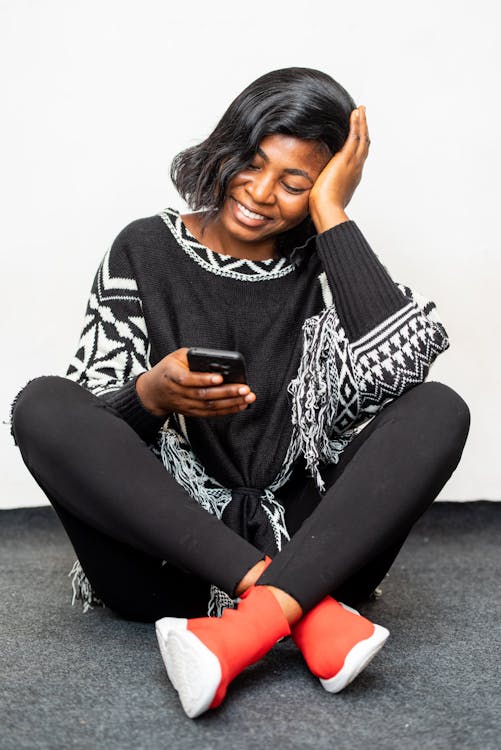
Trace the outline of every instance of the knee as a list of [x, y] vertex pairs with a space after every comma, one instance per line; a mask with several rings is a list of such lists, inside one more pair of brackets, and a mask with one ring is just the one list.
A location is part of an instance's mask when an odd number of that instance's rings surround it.
[[435, 414], [440, 423], [450, 428], [453, 433], [466, 437], [469, 431], [471, 416], [469, 408], [464, 399], [451, 387], [443, 383], [435, 381], [430, 381], [422, 384], [422, 391], [425, 395], [428, 402], [430, 411]]
[[436, 381], [427, 381], [414, 389], [420, 416], [426, 423], [431, 441], [437, 448], [442, 442], [449, 450], [458, 451], [460, 456], [464, 447], [470, 428], [471, 416], [469, 408], [466, 402], [454, 389], [447, 385]]
[[12, 403], [11, 412], [11, 433], [17, 446], [22, 448], [26, 440], [49, 434], [48, 426], [53, 426], [58, 414], [65, 408], [66, 395], [72, 388], [79, 387], [72, 381], [64, 377], [52, 375], [43, 375], [30, 380], [19, 392]]

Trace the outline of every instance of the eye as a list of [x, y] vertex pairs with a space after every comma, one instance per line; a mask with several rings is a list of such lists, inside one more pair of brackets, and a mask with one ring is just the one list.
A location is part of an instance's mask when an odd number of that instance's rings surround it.
[[298, 194], [303, 193], [306, 189], [301, 188], [297, 188], [290, 186], [285, 183], [283, 183], [284, 187], [287, 191], [292, 193], [294, 194]]
[[255, 170], [259, 169], [259, 166], [251, 164], [250, 163], [247, 167], [247, 169], [251, 170]]

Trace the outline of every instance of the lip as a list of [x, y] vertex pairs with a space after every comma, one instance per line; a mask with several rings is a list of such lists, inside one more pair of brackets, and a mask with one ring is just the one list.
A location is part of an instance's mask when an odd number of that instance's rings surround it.
[[239, 203], [243, 206], [248, 210], [254, 213], [258, 214], [268, 220], [272, 218], [260, 212], [260, 211], [253, 208], [246, 203], [242, 201], [231, 196], [233, 200], [237, 203]]

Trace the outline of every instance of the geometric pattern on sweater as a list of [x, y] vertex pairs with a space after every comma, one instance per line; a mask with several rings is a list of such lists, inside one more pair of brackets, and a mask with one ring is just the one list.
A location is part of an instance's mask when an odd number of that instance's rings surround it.
[[[352, 355], [345, 332], [341, 324], [339, 324], [338, 336], [338, 342], [334, 349], [335, 359], [335, 366], [339, 381], [336, 408], [332, 431], [338, 435], [342, 433], [352, 425], [359, 415], [360, 409], [360, 393], [357, 381], [356, 370]], [[344, 345], [340, 346], [339, 341], [342, 341]]]
[[428, 374], [431, 363], [449, 344], [445, 330], [437, 319], [434, 303], [411, 291], [408, 287], [398, 284], [402, 292], [412, 301], [355, 342], [350, 345], [351, 356], [355, 363], [360, 397], [364, 404], [364, 413], [371, 414], [379, 411], [382, 403], [399, 395], [413, 386], [424, 381]]
[[450, 346], [445, 329], [439, 320], [434, 303], [414, 292], [409, 287], [396, 283], [410, 302], [355, 342], [349, 341], [342, 326], [334, 303], [303, 323], [303, 352], [297, 375], [287, 386], [292, 396], [292, 421], [294, 429], [291, 441], [305, 458], [307, 467], [320, 492], [324, 491], [325, 485], [318, 468], [320, 463], [338, 463], [342, 451], [360, 429], [392, 400], [425, 379], [433, 362], [439, 354]]
[[290, 263], [286, 257], [273, 258], [264, 260], [257, 260], [243, 259], [213, 251], [199, 242], [191, 233], [182, 220], [178, 209], [166, 208], [158, 214], [172, 233], [177, 242], [189, 257], [211, 273], [218, 275], [246, 281], [260, 281], [279, 278], [294, 271], [294, 265]]
[[[91, 290], [77, 350], [70, 362], [66, 376], [82, 385], [96, 395], [115, 390], [140, 373], [149, 368], [150, 345], [137, 285], [135, 278], [113, 277], [110, 270], [110, 248], [106, 253], [95, 276]], [[115, 313], [120, 309], [120, 317]]]

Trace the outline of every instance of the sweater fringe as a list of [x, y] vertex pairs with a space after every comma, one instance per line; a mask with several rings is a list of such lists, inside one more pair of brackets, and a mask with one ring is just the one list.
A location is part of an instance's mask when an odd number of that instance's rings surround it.
[[72, 576], [72, 587], [73, 593], [71, 605], [74, 606], [76, 600], [82, 601], [83, 613], [86, 613], [89, 609], [93, 609], [93, 605], [98, 606], [105, 607], [104, 602], [97, 597], [78, 559], [77, 559], [68, 575]]
[[298, 451], [304, 455], [307, 468], [321, 493], [325, 491], [325, 483], [318, 468], [320, 462], [337, 464], [341, 453], [355, 435], [357, 430], [347, 430], [342, 437], [331, 438], [334, 427], [339, 400], [339, 379], [336, 352], [340, 325], [338, 316], [334, 306], [330, 306], [317, 315], [304, 321], [302, 328], [303, 334], [303, 350], [297, 375], [289, 384], [287, 388], [292, 397], [292, 423], [295, 429], [294, 439]]

